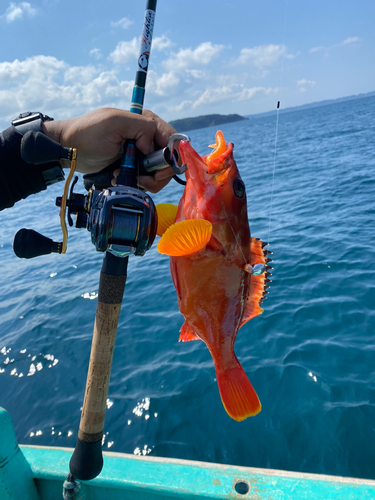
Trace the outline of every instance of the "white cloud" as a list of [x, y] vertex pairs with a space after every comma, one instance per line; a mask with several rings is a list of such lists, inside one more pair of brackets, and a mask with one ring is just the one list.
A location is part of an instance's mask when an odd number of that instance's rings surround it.
[[152, 50], [162, 51], [163, 50], [170, 47], [172, 44], [171, 40], [167, 37], [167, 36], [163, 35], [159, 37], [155, 37], [152, 41]]
[[110, 59], [116, 64], [122, 64], [130, 60], [138, 58], [140, 50], [140, 44], [138, 39], [135, 37], [130, 41], [122, 41], [118, 43], [114, 51], [109, 55], [109, 59]]
[[193, 103], [192, 108], [196, 108], [204, 104], [219, 102], [227, 99], [233, 96], [234, 90], [234, 86], [222, 86], [224, 87], [213, 88], [209, 88], [205, 90], [197, 100]]
[[25, 15], [32, 17], [36, 15], [37, 9], [33, 8], [30, 3], [26, 2], [22, 2], [18, 4], [11, 2], [5, 13], [6, 14], [1, 15], [0, 18], [4, 18], [8, 24], [15, 21], [15, 20], [20, 19]]
[[0, 83], [4, 86], [5, 84], [22, 85], [31, 79], [32, 81], [39, 79], [43, 81], [44, 78], [48, 81], [52, 80], [58, 73], [63, 71], [68, 67], [66, 63], [50, 56], [35, 56], [22, 61], [17, 59], [12, 62], [6, 62], [0, 63]]
[[162, 63], [169, 70], [176, 71], [199, 65], [206, 65], [224, 49], [224, 45], [213, 44], [210, 42], [203, 42], [194, 49], [189, 48], [185, 49], [181, 49], [167, 60]]
[[320, 46], [314, 47], [309, 50], [309, 53], [323, 52], [327, 55], [329, 51], [330, 51], [335, 48], [353, 44], [361, 42], [363, 40], [359, 37], [349, 37], [344, 40], [336, 44], [334, 44], [330, 46]]
[[101, 50], [98, 48], [93, 48], [89, 53], [89, 55], [93, 57], [97, 60], [101, 59], [102, 57]]
[[118, 21], [114, 22], [111, 22], [111, 26], [116, 28], [117, 27], [124, 29], [128, 29], [134, 22], [129, 19], [130, 18], [124, 17]]
[[256, 94], [270, 95], [278, 93], [278, 88], [267, 88], [263, 87], [245, 88], [239, 84], [234, 83], [232, 84], [228, 84], [215, 88], [207, 88], [192, 105], [192, 108], [196, 108], [200, 106], [229, 100], [232, 102], [247, 101], [253, 98]]
[[[18, 113], [27, 109], [39, 109], [60, 119], [78, 115], [102, 106], [111, 106], [129, 109], [134, 82], [132, 69], [122, 77], [126, 69], [118, 65], [138, 58], [140, 46], [139, 37], [120, 42], [105, 62], [100, 64], [95, 60], [101, 57], [101, 51], [95, 48], [90, 51], [91, 63], [84, 66], [75, 66], [51, 56], [36, 56], [18, 61], [0, 63], [0, 121], [7, 122]], [[177, 115], [195, 112], [206, 113], [213, 109], [244, 109], [249, 101], [275, 93], [277, 89], [260, 86], [249, 88], [244, 85], [247, 71], [243, 71], [239, 78], [235, 71], [224, 71], [221, 63], [220, 70], [224, 72], [217, 74], [217, 68], [206, 65], [224, 51], [224, 46], [206, 42], [192, 48], [176, 50], [168, 57], [159, 73], [149, 69], [146, 93], [147, 106], [168, 120], [168, 113]], [[167, 36], [163, 35], [153, 40], [155, 51], [169, 51], [173, 44]]]
[[348, 37], [348, 38], [339, 43], [337, 46], [344, 46], [349, 44], [356, 43], [362, 41], [361, 38], [357, 37]]
[[207, 76], [206, 72], [201, 70], [191, 69], [193, 70], [186, 70], [186, 73], [191, 76], [195, 79], [201, 79]]
[[[135, 37], [129, 41], [120, 41], [117, 45], [114, 51], [109, 55], [109, 59], [113, 61], [116, 64], [122, 64], [139, 57], [141, 47], [140, 44], [140, 38]], [[161, 51], [167, 48], [173, 44], [170, 39], [164, 35], [159, 37], [155, 37], [152, 42], [152, 50]]]
[[249, 64], [253, 65], [259, 68], [263, 68], [272, 66], [276, 64], [281, 57], [290, 59], [296, 57], [287, 53], [285, 45], [276, 45], [270, 44], [268, 45], [264, 45], [258, 46], [251, 48], [244, 48], [241, 50], [239, 58], [235, 62], [235, 64], [240, 64], [244, 65]]
[[260, 93], [266, 95], [276, 94], [277, 93], [279, 89], [277, 88], [253, 87], [255, 88], [244, 88], [238, 95], [236, 99], [238, 101], [244, 101], [252, 99], [255, 95]]
[[309, 53], [313, 53], [325, 50], [329, 50], [323, 46], [316, 46], [318, 47], [314, 47], [310, 49], [309, 48]]
[[316, 82], [311, 80], [302, 79], [297, 81], [297, 86], [299, 91], [301, 92], [305, 92], [307, 89], [307, 87], [311, 87], [310, 88], [316, 85]]
[[183, 101], [179, 104], [174, 106], [170, 106], [168, 109], [169, 111], [178, 112], [183, 111], [181, 110], [189, 109], [192, 107], [193, 101], [189, 100], [184, 100], [186, 101]]
[[103, 71], [93, 66], [78, 67], [70, 65], [53, 57], [41, 56], [35, 56], [22, 61], [16, 60], [12, 62], [0, 63], [0, 80], [1, 84], [0, 97], [1, 120], [6, 123], [19, 112], [29, 109], [40, 109], [61, 119], [82, 114], [92, 109], [104, 106], [114, 106], [127, 109], [131, 99], [131, 94], [134, 83], [133, 81], [119, 81], [115, 71]]
[[178, 86], [180, 82], [180, 78], [173, 72], [165, 73], [159, 77], [156, 72], [152, 71], [148, 72], [147, 92], [155, 93], [160, 96], [170, 96]]
[[98, 73], [98, 69], [93, 66], [74, 66], [72, 67], [67, 65], [64, 69], [63, 76], [64, 82], [78, 82], [81, 84], [88, 84], [93, 81]]

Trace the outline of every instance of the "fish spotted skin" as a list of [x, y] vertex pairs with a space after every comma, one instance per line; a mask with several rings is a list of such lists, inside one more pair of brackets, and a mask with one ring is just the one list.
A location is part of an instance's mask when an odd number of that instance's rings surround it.
[[[263, 297], [266, 276], [254, 277], [245, 270], [245, 266], [257, 262], [266, 263], [261, 241], [251, 237], [247, 214], [247, 203], [245, 189], [233, 157], [233, 144], [223, 145], [221, 154], [201, 158], [191, 146], [189, 142], [181, 141], [179, 147], [182, 162], [187, 164], [188, 168], [186, 175], [187, 181], [184, 193], [179, 203], [174, 226], [184, 231], [184, 226], [178, 224], [184, 221], [202, 220], [212, 224], [212, 235], [202, 249], [186, 255], [170, 255], [171, 276], [177, 293], [179, 308], [185, 319], [180, 335], [180, 340], [185, 341], [200, 339], [207, 345], [214, 362], [221, 399], [228, 414], [238, 422], [257, 413], [262, 409], [258, 397], [239, 362], [234, 351], [234, 344], [239, 328], [247, 321], [261, 312], [260, 303]], [[186, 246], [190, 246], [189, 239], [195, 237], [188, 234]]]

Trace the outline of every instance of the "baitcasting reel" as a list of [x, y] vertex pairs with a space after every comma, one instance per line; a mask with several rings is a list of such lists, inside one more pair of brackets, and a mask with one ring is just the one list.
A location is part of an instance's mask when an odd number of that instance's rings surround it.
[[[130, 254], [141, 256], [150, 248], [155, 238], [157, 226], [157, 215], [154, 203], [148, 194], [134, 187], [126, 186], [109, 187], [113, 176], [113, 165], [96, 175], [85, 175], [85, 187], [90, 190], [87, 195], [72, 192], [79, 177], [74, 178], [68, 197], [69, 185], [75, 169], [76, 150], [63, 147], [40, 132], [29, 131], [23, 138], [21, 152], [25, 161], [38, 165], [43, 163], [65, 159], [71, 160], [71, 168], [65, 184], [63, 196], [56, 199], [56, 205], [61, 207], [60, 218], [63, 235], [63, 242], [56, 242], [32, 230], [22, 229], [15, 236], [13, 247], [17, 256], [21, 258], [30, 258], [51, 253], [65, 253], [67, 244], [67, 230], [65, 220], [66, 208], [69, 226], [73, 226], [72, 214], [76, 215], [76, 227], [90, 230], [92, 242], [98, 251], [103, 252], [108, 251], [119, 257], [124, 257]], [[181, 164], [178, 149], [180, 140], [190, 140], [185, 134], [173, 134], [166, 148], [146, 156], [139, 154], [137, 170], [140, 174], [152, 175], [155, 171], [171, 166], [176, 175], [186, 171], [186, 166]], [[96, 189], [97, 183], [102, 189]]]
[[[102, 252], [109, 251], [117, 256], [124, 257], [132, 253], [141, 257], [150, 248], [155, 238], [157, 225], [157, 216], [155, 206], [150, 196], [138, 189], [126, 186], [111, 187], [104, 190], [91, 189], [87, 195], [73, 193], [74, 184], [79, 180], [76, 176], [67, 204], [68, 210], [68, 225], [73, 226], [71, 214], [77, 215], [76, 222], [76, 228], [87, 228], [91, 233], [91, 239], [97, 250]], [[62, 198], [56, 198], [56, 206], [61, 206]]]

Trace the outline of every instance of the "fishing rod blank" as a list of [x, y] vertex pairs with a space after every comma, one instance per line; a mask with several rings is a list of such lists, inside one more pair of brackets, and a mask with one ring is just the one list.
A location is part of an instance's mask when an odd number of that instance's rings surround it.
[[[151, 48], [153, 30], [154, 26], [155, 12], [157, 0], [147, 0], [143, 30], [141, 41], [141, 46], [140, 55], [138, 59], [138, 68], [136, 73], [135, 84], [133, 89], [132, 100], [130, 108], [130, 112], [137, 114], [142, 114], [145, 92], [145, 88], [148, 68]], [[117, 185], [124, 185], [137, 186], [135, 173], [136, 169], [136, 149], [134, 140], [128, 140], [125, 145], [124, 153], [119, 175], [116, 181]]]

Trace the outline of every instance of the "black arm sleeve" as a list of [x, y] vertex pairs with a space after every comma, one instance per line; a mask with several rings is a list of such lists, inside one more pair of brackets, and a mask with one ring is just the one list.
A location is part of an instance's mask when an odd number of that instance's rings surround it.
[[38, 192], [46, 189], [46, 183], [40, 170], [34, 165], [26, 163], [21, 156], [20, 149], [22, 134], [13, 126], [0, 133], [0, 210], [11, 207], [18, 201]]

